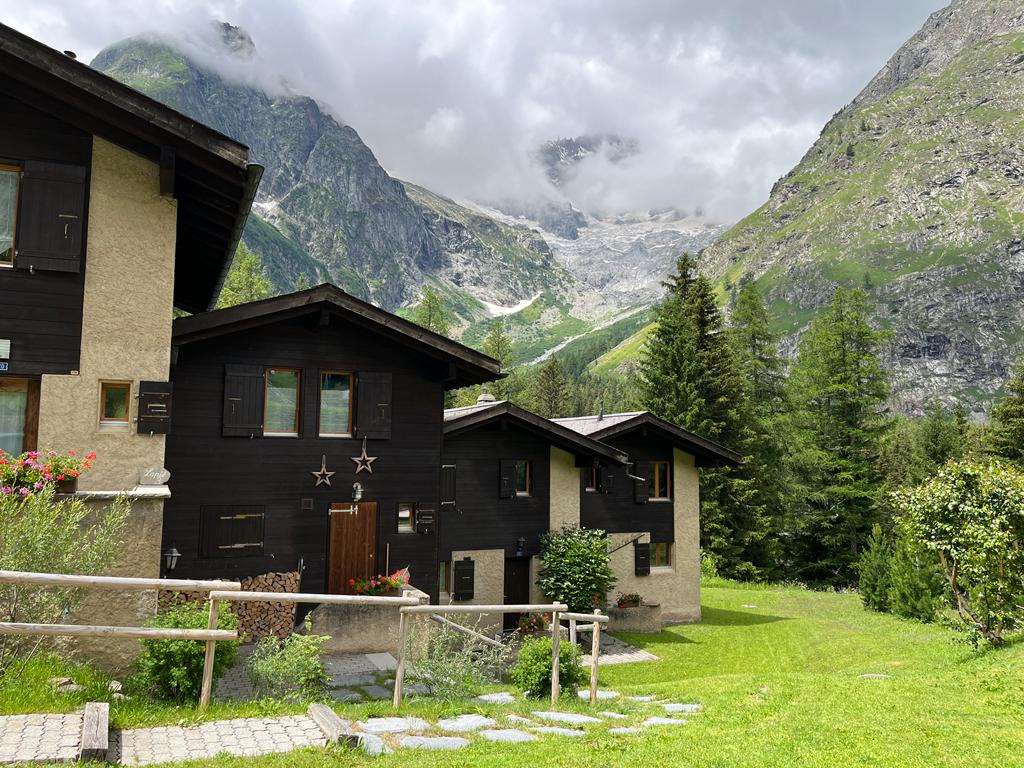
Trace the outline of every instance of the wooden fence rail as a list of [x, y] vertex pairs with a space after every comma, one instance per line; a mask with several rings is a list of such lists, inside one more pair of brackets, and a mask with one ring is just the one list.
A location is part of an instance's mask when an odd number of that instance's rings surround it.
[[241, 585], [238, 581], [168, 579], [106, 576], [59, 574], [0, 570], [0, 583], [63, 587], [89, 587], [93, 588], [142, 591], [155, 589], [160, 590], [209, 592], [214, 590], [223, 591], [241, 591]]
[[237, 639], [237, 632], [230, 630], [187, 629], [82, 625], [42, 624], [11, 622], [0, 622], [0, 635], [31, 635], [100, 637], [138, 639], [173, 639], [206, 641]]

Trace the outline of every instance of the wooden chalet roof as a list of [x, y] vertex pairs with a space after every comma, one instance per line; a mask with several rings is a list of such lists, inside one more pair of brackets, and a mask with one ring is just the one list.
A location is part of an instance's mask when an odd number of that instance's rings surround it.
[[0, 92], [64, 121], [135, 152], [160, 164], [160, 194], [175, 197], [178, 205], [174, 298], [175, 306], [194, 313], [208, 309], [215, 301], [230, 264], [263, 171], [261, 166], [248, 162], [248, 147], [86, 65], [7, 26], [0, 24]]
[[554, 421], [564, 427], [580, 434], [604, 441], [635, 430], [651, 430], [662, 435], [680, 449], [695, 456], [698, 466], [739, 465], [742, 460], [740, 454], [722, 445], [679, 427], [646, 411], [638, 411], [556, 419]]
[[612, 447], [524, 409], [510, 402], [504, 400], [479, 403], [472, 405], [444, 410], [444, 432], [447, 437], [502, 420], [512, 423], [546, 439], [552, 444], [576, 455], [585, 455], [604, 460], [612, 464], [624, 464], [628, 461], [625, 455]]
[[355, 297], [331, 284], [325, 283], [312, 288], [228, 308], [174, 319], [171, 343], [176, 346], [253, 328], [300, 316], [315, 316], [314, 324], [326, 325], [332, 315], [337, 315], [437, 360], [446, 366], [444, 380], [448, 389], [497, 380], [503, 377], [499, 361], [468, 347]]

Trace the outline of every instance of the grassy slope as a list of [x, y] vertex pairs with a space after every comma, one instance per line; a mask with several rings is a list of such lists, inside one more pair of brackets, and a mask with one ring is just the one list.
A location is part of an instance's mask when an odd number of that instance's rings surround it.
[[[754, 587], [725, 584], [704, 588], [704, 623], [676, 626], [657, 636], [628, 636], [662, 658], [661, 662], [601, 668], [601, 683], [625, 692], [648, 693], [704, 703], [704, 711], [683, 728], [623, 737], [597, 735], [571, 740], [550, 738], [528, 745], [477, 743], [457, 752], [416, 752], [415, 766], [590, 766], [627, 765], [746, 766], [762, 768], [801, 766], [950, 766], [1021, 765], [1020, 739], [1024, 731], [1024, 640], [1000, 651], [976, 653], [953, 643], [949, 630], [865, 612], [856, 595], [815, 593], [796, 588]], [[188, 765], [260, 768], [275, 766], [408, 766], [412, 757], [406, 752], [374, 759], [340, 749], [330, 752], [310, 751], [258, 758], [229, 758], [196, 762]], [[175, 722], [189, 711], [144, 712], [115, 702], [112, 713], [115, 722]], [[337, 707], [344, 717], [387, 713], [387, 704]], [[469, 707], [447, 709], [435, 704], [410, 704], [404, 709], [436, 717], [440, 712], [468, 711]], [[254, 714], [259, 705], [214, 710], [213, 716]], [[890, 680], [859, 679], [863, 673], [886, 673]], [[12, 692], [0, 690], [0, 706], [10, 705]], [[507, 708], [482, 705], [480, 712], [508, 712]]]

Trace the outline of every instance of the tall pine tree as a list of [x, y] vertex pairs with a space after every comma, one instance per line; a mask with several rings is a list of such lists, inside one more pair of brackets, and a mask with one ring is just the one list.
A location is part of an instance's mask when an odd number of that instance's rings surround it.
[[[644, 346], [638, 365], [642, 407], [684, 428], [743, 452], [750, 438], [745, 414], [747, 398], [737, 355], [708, 279], [697, 274], [693, 258], [685, 253], [678, 258], [675, 271], [664, 284], [667, 293], [655, 312], [655, 325]], [[749, 561], [748, 548], [759, 535], [761, 511], [754, 508], [750, 479], [741, 471], [726, 468], [701, 470], [701, 545], [715, 558], [720, 574], [737, 577], [757, 575], [758, 567]]]
[[1018, 464], [1024, 463], [1024, 359], [1020, 359], [1016, 365], [1006, 386], [1006, 393], [991, 410], [992, 424], [990, 442], [994, 453]]
[[789, 381], [794, 408], [791, 433], [791, 468], [795, 484], [786, 539], [791, 577], [819, 584], [838, 586], [853, 583], [859, 552], [879, 517], [879, 499], [883, 484], [878, 462], [883, 437], [892, 422], [884, 410], [890, 387], [878, 356], [887, 334], [869, 326], [870, 305], [863, 291], [837, 288], [830, 304], [815, 318], [802, 339]]
[[543, 363], [533, 379], [531, 388], [532, 402], [535, 411], [540, 415], [546, 418], [557, 418], [566, 415], [569, 402], [569, 389], [567, 380], [561, 365], [556, 355], [552, 354]]
[[415, 306], [410, 314], [410, 319], [414, 322], [429, 330], [444, 336], [449, 336], [453, 323], [452, 314], [440, 292], [431, 285], [427, 285], [420, 296], [419, 302]]

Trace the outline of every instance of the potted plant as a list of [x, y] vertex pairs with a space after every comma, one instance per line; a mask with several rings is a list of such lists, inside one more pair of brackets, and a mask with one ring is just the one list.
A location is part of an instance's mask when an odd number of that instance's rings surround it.
[[639, 607], [642, 603], [643, 597], [636, 593], [624, 593], [620, 592], [616, 599], [616, 604], [617, 608], [622, 609], [630, 607]]
[[52, 485], [57, 493], [73, 493], [77, 486], [77, 479], [81, 473], [89, 468], [96, 457], [95, 451], [80, 457], [74, 449], [62, 454], [56, 451], [30, 451], [14, 456], [0, 449], [0, 493], [15, 493], [23, 495], [41, 490], [45, 485]]
[[366, 579], [358, 580], [351, 577], [348, 581], [348, 586], [355, 595], [400, 595], [402, 588], [409, 583], [408, 568], [397, 571], [390, 575], [379, 575]]
[[547, 629], [550, 617], [548, 614], [524, 614], [518, 618], [518, 632], [523, 636], [541, 636], [545, 634]]

